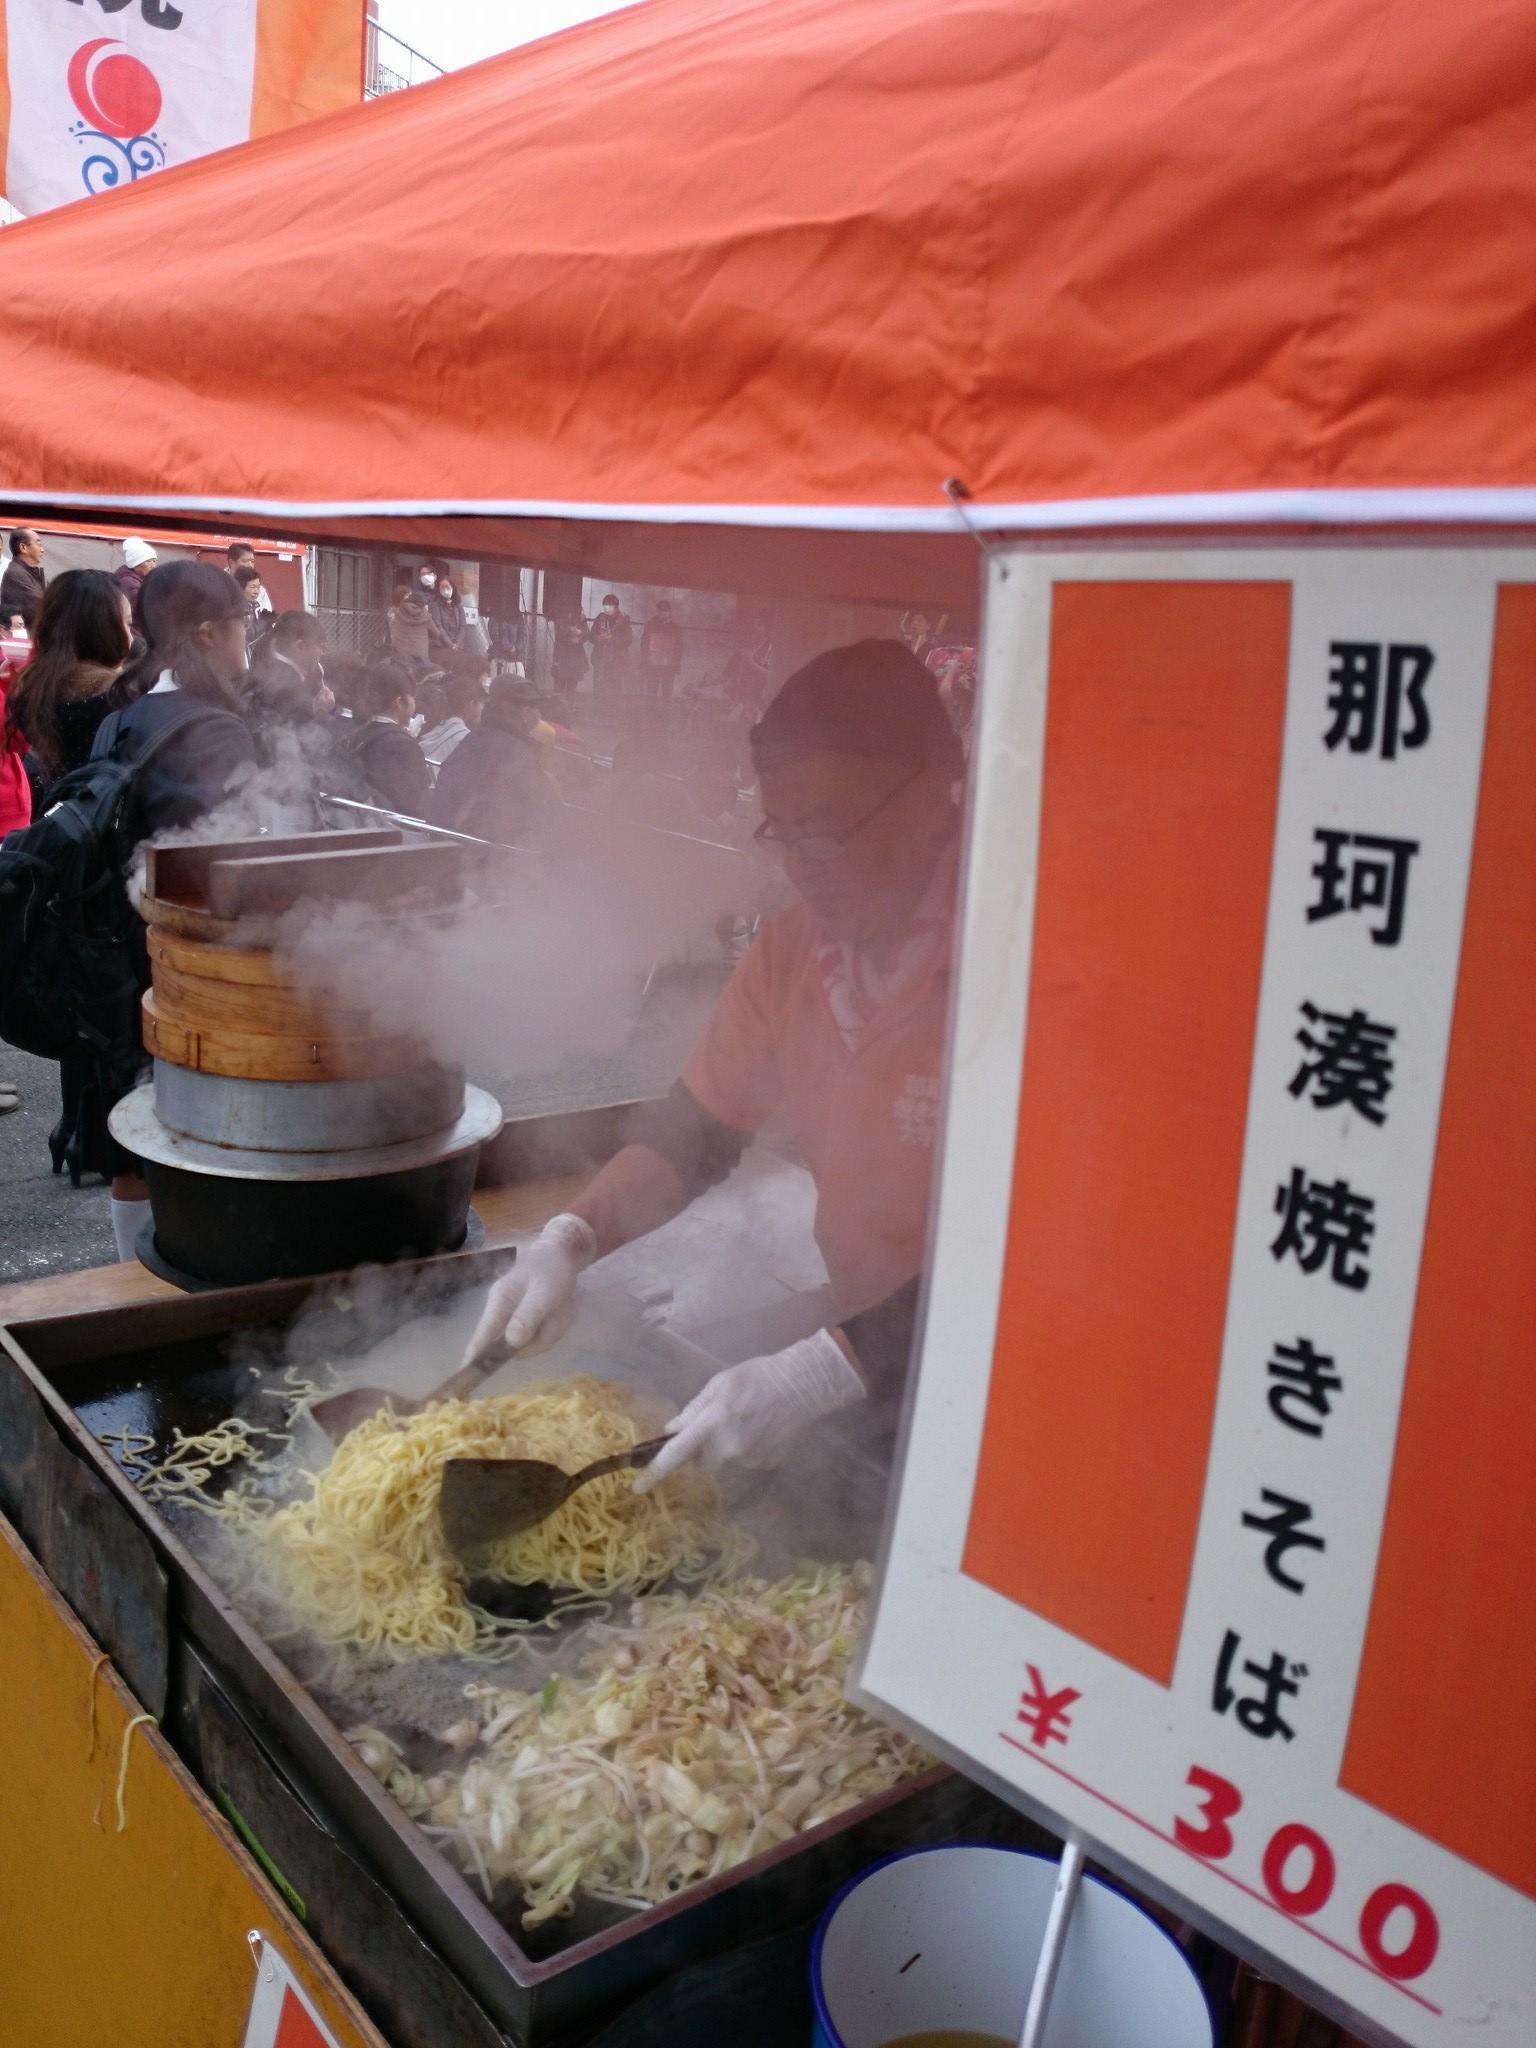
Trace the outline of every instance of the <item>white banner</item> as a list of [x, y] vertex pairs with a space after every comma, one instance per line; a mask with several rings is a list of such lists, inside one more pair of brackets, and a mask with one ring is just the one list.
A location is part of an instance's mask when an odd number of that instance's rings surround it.
[[37, 0], [3, 0], [10, 114], [5, 166], [5, 196], [28, 216], [240, 142], [250, 135], [258, 0]]

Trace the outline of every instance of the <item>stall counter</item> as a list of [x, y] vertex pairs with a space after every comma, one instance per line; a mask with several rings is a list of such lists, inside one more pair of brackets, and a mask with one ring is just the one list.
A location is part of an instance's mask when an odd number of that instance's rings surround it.
[[[178, 1290], [134, 1260], [0, 1286], [0, 1323], [17, 1323], [94, 1309], [130, 1306], [146, 1301], [173, 1298]], [[585, 1174], [543, 1177], [476, 1191], [473, 1204], [486, 1228], [485, 1248], [494, 1249], [536, 1229], [566, 1207], [585, 1183]]]

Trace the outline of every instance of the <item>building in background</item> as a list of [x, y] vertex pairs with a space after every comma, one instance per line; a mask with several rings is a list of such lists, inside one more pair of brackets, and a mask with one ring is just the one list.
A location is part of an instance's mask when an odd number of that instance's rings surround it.
[[[122, 542], [132, 536], [143, 540], [153, 548], [158, 563], [184, 558], [200, 559], [224, 568], [230, 541], [247, 539], [247, 535], [170, 531], [142, 524], [132, 526], [94, 520], [76, 522], [35, 520], [0, 503], [0, 538], [18, 524], [36, 530], [44, 545], [44, 575], [49, 581], [69, 568], [93, 568], [114, 572], [123, 565]], [[250, 540], [263, 583], [275, 611], [307, 606], [314, 550], [292, 541]]]
[[29, 216], [81, 197], [120, 187], [159, 170], [358, 102], [363, 92], [365, 19], [360, 0], [221, 0], [218, 6], [161, 0], [115, 0], [110, 12], [42, 0], [0, 0], [0, 167], [0, 187], [13, 208]]

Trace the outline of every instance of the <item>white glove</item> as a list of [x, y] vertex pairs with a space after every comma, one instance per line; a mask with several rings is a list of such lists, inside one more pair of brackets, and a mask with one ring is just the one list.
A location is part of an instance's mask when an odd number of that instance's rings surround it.
[[596, 1256], [597, 1241], [589, 1224], [568, 1211], [552, 1218], [532, 1244], [520, 1250], [513, 1268], [495, 1282], [468, 1349], [467, 1362], [472, 1364], [503, 1343], [509, 1351], [531, 1354], [551, 1347], [569, 1328], [575, 1316], [575, 1294], [579, 1276]]
[[646, 1492], [695, 1457], [712, 1469], [732, 1459], [756, 1467], [776, 1466], [801, 1430], [813, 1422], [864, 1397], [865, 1385], [830, 1332], [824, 1329], [778, 1352], [753, 1359], [716, 1373], [668, 1426], [669, 1443], [635, 1479], [636, 1492]]

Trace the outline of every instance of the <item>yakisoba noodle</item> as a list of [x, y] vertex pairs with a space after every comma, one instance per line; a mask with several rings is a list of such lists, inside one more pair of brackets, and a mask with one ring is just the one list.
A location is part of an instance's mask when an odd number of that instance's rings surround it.
[[[548, 1460], [569, 1473], [604, 1455], [627, 1448], [654, 1429], [656, 1418], [639, 1415], [627, 1388], [579, 1377], [477, 1401], [441, 1401], [408, 1418], [384, 1410], [348, 1433], [307, 1497], [280, 1508], [259, 1529], [260, 1548], [277, 1590], [298, 1621], [325, 1641], [393, 1654], [501, 1654], [526, 1631], [491, 1619], [464, 1600], [462, 1568], [447, 1549], [437, 1517], [443, 1464], [454, 1456], [520, 1456]], [[683, 1470], [646, 1495], [636, 1495], [629, 1473], [610, 1475], [585, 1486], [543, 1524], [488, 1550], [480, 1570], [511, 1585], [549, 1583], [573, 1600], [632, 1593], [668, 1578], [700, 1579], [718, 1563], [723, 1540], [714, 1484], [695, 1470]]]

